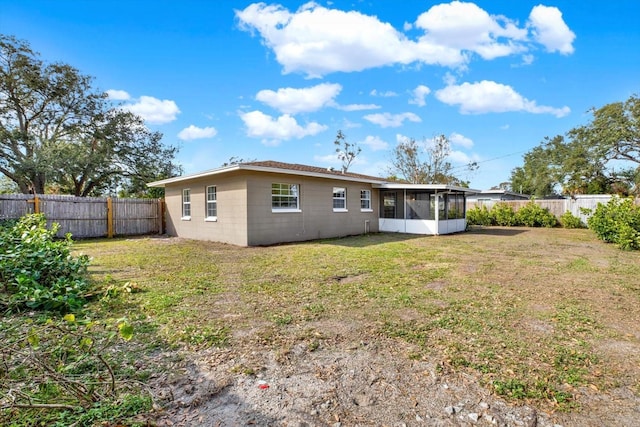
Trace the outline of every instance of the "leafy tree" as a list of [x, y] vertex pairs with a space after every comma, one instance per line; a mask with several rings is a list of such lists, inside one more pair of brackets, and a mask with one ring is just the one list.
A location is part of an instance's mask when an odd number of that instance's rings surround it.
[[640, 164], [640, 98], [633, 94], [627, 101], [608, 104], [598, 109], [590, 109], [593, 116], [592, 121], [586, 125], [574, 128], [568, 134], [575, 140], [580, 141], [589, 146], [597, 147], [598, 151], [607, 160], [621, 160]]
[[553, 153], [549, 146], [561, 143], [562, 137], [556, 137], [555, 139], [542, 144], [524, 155], [524, 162], [523, 166], [515, 168], [511, 174], [511, 188], [517, 192], [531, 195], [539, 198], [551, 195], [555, 193], [554, 189], [559, 183], [554, 167], [552, 158]]
[[341, 130], [338, 130], [334, 144], [336, 147], [335, 151], [337, 152], [338, 159], [342, 161], [342, 173], [347, 172], [349, 168], [355, 159], [361, 152], [361, 148], [355, 143], [350, 143], [346, 140], [346, 136], [342, 132]]
[[[411, 138], [401, 142], [395, 147], [392, 153], [391, 166], [391, 174], [399, 175], [407, 181], [411, 183], [434, 183], [466, 186], [469, 184], [456, 177], [453, 173], [453, 168], [451, 164], [448, 160], [451, 152], [449, 140], [443, 135], [438, 135], [430, 141], [426, 141], [422, 143], [418, 143], [415, 139]], [[471, 164], [466, 167], [472, 169], [477, 166]]]
[[[557, 187], [565, 194], [614, 193], [625, 194], [640, 193], [640, 99], [632, 95], [627, 101], [609, 104], [597, 109], [591, 109], [593, 117], [590, 123], [572, 129], [564, 136], [548, 138], [524, 156], [524, 166], [513, 169], [511, 177], [512, 188], [539, 197], [551, 195]], [[616, 172], [613, 166], [624, 167]]]
[[92, 87], [92, 78], [82, 74], [72, 66], [62, 63], [45, 64], [28, 44], [11, 36], [0, 35], [0, 162], [0, 172], [16, 183], [22, 193], [44, 193], [48, 185], [54, 184], [62, 192], [82, 196], [95, 195], [125, 187], [143, 189], [142, 183], [167, 175], [174, 176], [181, 170], [173, 161], [178, 149], [161, 143], [161, 133], [148, 131], [141, 118], [109, 103], [105, 94]]
[[11, 180], [5, 176], [0, 176], [0, 194], [12, 194], [18, 192], [18, 188], [16, 184]]

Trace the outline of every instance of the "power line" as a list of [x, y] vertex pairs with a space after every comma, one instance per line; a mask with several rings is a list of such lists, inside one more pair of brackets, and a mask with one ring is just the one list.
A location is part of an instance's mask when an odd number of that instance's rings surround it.
[[528, 150], [523, 150], [516, 152], [496, 157], [480, 161], [472, 162], [463, 166], [458, 166], [451, 169], [453, 172], [453, 170], [462, 169], [468, 168], [469, 164], [473, 164], [474, 163], [477, 165], [484, 163], [509, 157], [519, 154], [524, 153], [530, 151]]

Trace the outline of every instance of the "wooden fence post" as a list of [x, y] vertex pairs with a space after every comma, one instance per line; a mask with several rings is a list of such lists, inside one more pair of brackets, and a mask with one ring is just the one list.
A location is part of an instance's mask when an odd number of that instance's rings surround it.
[[165, 224], [165, 206], [164, 199], [158, 199], [159, 213], [159, 233], [160, 235], [164, 234], [164, 231], [166, 227]]
[[108, 196], [107, 201], [107, 237], [109, 238], [113, 238], [114, 233], [113, 220], [113, 205], [112, 198]]

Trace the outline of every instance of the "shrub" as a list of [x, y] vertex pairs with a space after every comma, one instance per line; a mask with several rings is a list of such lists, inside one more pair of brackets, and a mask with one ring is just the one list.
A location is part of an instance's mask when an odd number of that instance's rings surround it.
[[3, 224], [0, 228], [0, 282], [10, 295], [8, 305], [16, 309], [31, 308], [65, 312], [79, 309], [85, 303], [84, 296], [90, 287], [86, 272], [90, 260], [85, 254], [75, 258], [71, 254], [72, 239], [69, 233], [64, 239], [56, 239], [56, 234], [60, 225], [54, 223], [48, 230], [44, 214], [31, 214], [23, 217], [16, 222]]
[[570, 229], [585, 228], [584, 224], [579, 217], [574, 216], [570, 211], [566, 211], [560, 218], [560, 222], [562, 227]]
[[599, 203], [592, 215], [589, 218], [587, 222], [589, 229], [593, 230], [600, 239], [606, 242], [617, 244], [621, 248], [627, 250], [640, 249], [640, 207], [634, 205], [632, 198], [626, 198], [612, 197], [606, 205]]
[[468, 209], [466, 214], [467, 224], [472, 225], [489, 226], [493, 224], [492, 216], [487, 207], [483, 205], [484, 206], [479, 207], [477, 206], [471, 209]]
[[519, 210], [516, 215], [518, 223], [525, 226], [534, 227], [546, 227], [550, 228], [555, 226], [557, 223], [556, 217], [545, 208], [541, 207], [533, 201], [531, 201]]
[[498, 203], [493, 206], [490, 212], [495, 224], [501, 226], [512, 226], [517, 225], [517, 219], [516, 214], [512, 206], [506, 203]]

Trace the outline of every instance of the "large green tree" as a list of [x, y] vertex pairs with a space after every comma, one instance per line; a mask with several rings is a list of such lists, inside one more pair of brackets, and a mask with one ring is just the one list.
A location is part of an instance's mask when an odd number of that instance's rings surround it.
[[515, 168], [511, 175], [511, 189], [540, 197], [548, 196], [558, 192], [565, 194], [638, 193], [640, 185], [640, 99], [632, 95], [627, 101], [609, 104], [601, 108], [591, 110], [593, 117], [588, 124], [571, 129], [566, 135], [547, 138], [537, 147], [525, 154], [523, 166]]
[[[446, 184], [468, 186], [468, 182], [463, 181], [454, 174], [454, 169], [448, 159], [451, 153], [450, 142], [444, 135], [439, 135], [429, 141], [419, 142], [412, 138], [407, 139], [398, 143], [392, 152], [390, 173], [395, 176], [399, 176], [410, 183], [431, 184]], [[473, 164], [466, 167], [473, 168]]]
[[0, 172], [17, 184], [22, 193], [42, 193], [54, 186], [58, 191], [79, 196], [97, 195], [125, 188], [129, 194], [144, 192], [144, 182], [177, 174], [181, 171], [174, 161], [178, 149], [161, 143], [162, 135], [147, 128], [141, 118], [110, 103], [104, 93], [94, 88], [92, 78], [82, 74], [74, 67], [63, 63], [46, 63], [32, 50], [27, 42], [0, 33]]

